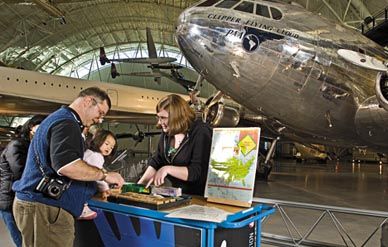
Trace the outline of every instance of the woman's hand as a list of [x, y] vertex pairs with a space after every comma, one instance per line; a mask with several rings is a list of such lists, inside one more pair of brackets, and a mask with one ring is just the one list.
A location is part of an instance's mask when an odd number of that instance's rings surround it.
[[146, 170], [142, 177], [140, 179], [137, 183], [138, 184], [147, 184], [147, 186], [145, 187], [147, 187], [152, 183], [154, 175], [156, 174], [156, 170], [153, 167], [149, 166]]
[[164, 180], [167, 175], [169, 175], [171, 167], [172, 166], [164, 166], [158, 170], [154, 176], [153, 182], [155, 186], [159, 186], [163, 184], [164, 184]]

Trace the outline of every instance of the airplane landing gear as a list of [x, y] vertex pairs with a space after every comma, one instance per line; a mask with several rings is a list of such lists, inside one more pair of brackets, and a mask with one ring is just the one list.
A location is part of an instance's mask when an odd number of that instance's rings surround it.
[[[264, 162], [264, 158], [260, 157], [259, 157], [257, 170], [256, 171], [256, 179], [264, 181], [267, 181], [269, 176], [272, 169], [273, 163], [273, 161], [271, 160], [267, 163]], [[260, 154], [259, 155], [264, 157], [264, 155]]]
[[274, 154], [276, 145], [278, 141], [281, 138], [277, 137], [272, 143], [265, 157], [262, 153], [259, 153], [257, 168], [256, 173], [256, 177], [257, 179], [267, 181], [273, 166], [273, 160], [272, 158]]

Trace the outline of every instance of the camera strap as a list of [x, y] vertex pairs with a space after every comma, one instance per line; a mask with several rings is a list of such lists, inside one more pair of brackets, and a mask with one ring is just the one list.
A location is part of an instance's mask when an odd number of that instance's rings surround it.
[[43, 166], [41, 164], [38, 153], [36, 151], [35, 147], [33, 147], [35, 156], [34, 159], [35, 157], [35, 161], [38, 166], [39, 169], [43, 176], [44, 177], [48, 177], [44, 171]]
[[[35, 156], [35, 161], [38, 166], [39, 169], [42, 174], [43, 177], [51, 177], [45, 173], [42, 165], [40, 161], [38, 153], [36, 151], [35, 147], [33, 147]], [[69, 188], [72, 182], [71, 178], [66, 185], [65, 189]]]

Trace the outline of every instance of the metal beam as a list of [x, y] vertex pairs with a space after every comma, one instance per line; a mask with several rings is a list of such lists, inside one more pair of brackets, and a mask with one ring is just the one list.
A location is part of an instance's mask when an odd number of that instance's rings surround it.
[[369, 16], [371, 16], [371, 14], [362, 1], [358, 0], [352, 0], [351, 3], [354, 8], [358, 10], [359, 13], [361, 18], [364, 19]]

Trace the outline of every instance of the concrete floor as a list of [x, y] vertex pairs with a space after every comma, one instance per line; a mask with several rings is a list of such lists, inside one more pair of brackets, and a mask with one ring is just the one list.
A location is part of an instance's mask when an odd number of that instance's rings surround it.
[[[355, 164], [343, 162], [330, 162], [327, 164], [317, 164], [313, 162], [305, 163], [298, 163], [289, 160], [287, 161], [277, 161], [268, 182], [256, 181], [254, 197], [261, 198], [332, 206], [388, 212], [388, 164], [380, 165], [376, 163], [367, 163]], [[345, 215], [339, 215], [344, 219], [345, 227], [350, 233], [357, 246], [360, 246], [367, 237], [381, 221], [373, 217], [365, 218], [356, 217]], [[332, 223], [328, 218], [325, 227], [316, 228], [310, 239], [338, 244], [343, 244], [339, 235], [335, 230]], [[292, 217], [292, 220], [296, 222], [302, 222], [302, 229], [307, 230], [318, 217], [320, 213], [303, 210], [292, 212], [293, 209], [286, 208]], [[280, 235], [287, 236], [286, 228], [278, 211], [264, 226], [262, 231]], [[376, 234], [366, 246], [380, 246], [380, 239], [381, 233], [379, 230]], [[272, 246], [263, 244], [263, 247]], [[305, 221], [307, 225], [303, 225]]]
[[297, 163], [292, 160], [287, 160], [283, 161], [276, 161], [268, 182], [258, 181], [255, 186], [254, 197], [268, 198], [280, 200], [300, 202], [315, 204], [322, 204], [334, 206], [383, 211], [388, 211], [388, 164], [384, 164], [380, 166], [376, 163], [368, 163], [354, 164], [347, 162], [329, 162], [326, 164], [318, 164], [313, 162], [305, 163]]
[[0, 222], [0, 246], [3, 247], [10, 247], [14, 246], [12, 241], [10, 237], [3, 221], [1, 219]]
[[[268, 182], [259, 181], [256, 183], [254, 197], [267, 198], [288, 201], [302, 202], [313, 204], [321, 204], [334, 206], [383, 211], [388, 211], [388, 164], [381, 165], [374, 163], [364, 163], [358, 164], [329, 162], [328, 164], [315, 164], [314, 162], [302, 163], [297, 163], [291, 160], [284, 161], [276, 161], [273, 171]], [[2, 221], [0, 223], [0, 247], [13, 247]]]

